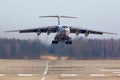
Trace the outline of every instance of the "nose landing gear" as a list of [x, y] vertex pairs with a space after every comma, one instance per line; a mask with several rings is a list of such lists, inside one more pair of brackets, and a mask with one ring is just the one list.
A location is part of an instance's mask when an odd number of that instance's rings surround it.
[[[53, 40], [52, 43], [53, 44], [58, 44], [58, 41]], [[65, 41], [66, 44], [72, 44], [72, 41]]]

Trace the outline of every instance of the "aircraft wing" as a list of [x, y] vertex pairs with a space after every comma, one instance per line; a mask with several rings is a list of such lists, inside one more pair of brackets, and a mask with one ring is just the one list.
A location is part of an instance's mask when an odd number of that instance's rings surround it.
[[76, 28], [70, 27], [70, 33], [76, 33], [77, 32], [85, 34], [87, 33], [88, 34], [99, 34], [97, 35], [110, 34], [117, 35], [117, 33], [105, 32], [93, 30], [80, 28]]
[[49, 30], [51, 33], [55, 33], [56, 32], [58, 27], [56, 26], [48, 26], [46, 27], [37, 28], [29, 29], [18, 30], [6, 31], [4, 32], [13, 32], [26, 33], [38, 33], [36, 32], [47, 33]]

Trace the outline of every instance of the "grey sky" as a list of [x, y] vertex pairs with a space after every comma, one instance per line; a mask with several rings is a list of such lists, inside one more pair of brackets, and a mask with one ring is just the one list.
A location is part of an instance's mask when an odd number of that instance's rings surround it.
[[0, 0], [0, 37], [5, 38], [26, 38], [24, 37], [31, 38], [36, 38], [36, 35], [34, 34], [23, 34], [13, 33], [7, 34], [9, 33], [4, 33], [5, 30], [23, 29], [30, 28], [34, 28], [39, 27], [45, 25], [52, 25], [57, 24], [57, 23], [56, 19], [39, 19], [38, 16], [47, 15], [62, 15], [75, 16], [79, 18], [80, 19], [75, 20], [69, 19], [62, 20], [62, 24], [74, 25], [78, 25], [82, 27], [86, 26], [91, 29], [103, 31], [114, 32], [118, 33], [118, 35], [116, 36], [107, 35], [101, 36], [97, 35], [91, 36], [89, 37], [95, 38], [93, 37], [108, 38], [120, 38], [120, 21], [120, 0]]

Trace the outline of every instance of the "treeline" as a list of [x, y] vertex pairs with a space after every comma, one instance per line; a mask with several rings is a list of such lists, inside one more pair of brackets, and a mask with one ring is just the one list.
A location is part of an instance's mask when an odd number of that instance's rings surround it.
[[36, 41], [28, 40], [24, 40], [8, 39], [0, 39], [0, 59], [40, 59], [42, 55], [48, 55], [57, 56], [58, 58], [63, 57], [68, 57], [68, 59], [120, 59], [120, 39], [106, 39], [102, 40], [98, 39], [87, 39], [89, 40], [80, 39], [74, 40], [72, 45], [67, 45], [60, 43], [62, 44], [55, 45], [51, 45], [47, 46], [40, 42], [42, 41], [38, 40], [34, 40]]

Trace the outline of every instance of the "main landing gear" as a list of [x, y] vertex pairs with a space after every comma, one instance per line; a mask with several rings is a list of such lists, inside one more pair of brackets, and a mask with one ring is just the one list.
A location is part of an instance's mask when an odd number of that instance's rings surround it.
[[54, 41], [56, 40], [52, 41], [52, 44], [58, 44], [58, 41]]
[[[52, 44], [58, 44], [58, 41], [54, 40], [53, 39]], [[72, 41], [65, 41], [65, 44], [72, 44]]]
[[66, 41], [66, 44], [72, 44], [72, 41]]

